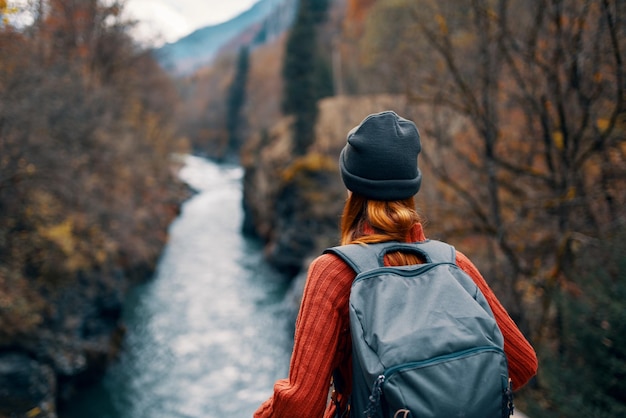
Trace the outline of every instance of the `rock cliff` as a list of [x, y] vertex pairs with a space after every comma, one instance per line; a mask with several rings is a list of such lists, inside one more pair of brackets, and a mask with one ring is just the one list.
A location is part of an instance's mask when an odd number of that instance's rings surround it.
[[290, 118], [282, 118], [270, 130], [252, 136], [242, 151], [241, 163], [245, 170], [244, 181], [244, 207], [245, 213], [244, 232], [258, 236], [265, 242], [265, 250], [268, 261], [280, 270], [292, 277], [305, 268], [308, 258], [320, 253], [326, 247], [337, 244], [339, 240], [339, 221], [347, 193], [338, 175], [338, 156], [345, 143], [347, 132], [369, 114], [391, 108], [402, 114], [407, 111], [406, 101], [401, 97], [385, 95], [370, 96], [339, 96], [325, 99], [319, 102], [319, 115], [315, 130], [315, 139], [305, 156], [294, 157]]
[[[0, 268], [0, 336], [0, 417], [56, 418], [64, 403], [70, 401], [76, 390], [101, 378], [110, 362], [116, 357], [121, 346], [125, 332], [121, 316], [127, 293], [132, 284], [150, 278], [165, 240], [147, 244], [153, 251], [154, 255], [140, 263], [128, 261], [106, 271], [81, 271], [71, 277], [58, 277], [54, 283], [30, 282], [30, 296], [15, 300], [22, 292], [9, 293], [5, 287], [10, 282], [9, 271]], [[152, 218], [152, 226], [164, 236], [169, 224], [176, 214], [178, 206], [173, 205], [168, 213], [159, 212], [160, 217]], [[187, 194], [181, 184], [179, 196], [181, 203]]]

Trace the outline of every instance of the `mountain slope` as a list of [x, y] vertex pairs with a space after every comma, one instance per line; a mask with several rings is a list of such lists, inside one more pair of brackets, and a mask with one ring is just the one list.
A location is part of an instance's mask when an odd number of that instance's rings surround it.
[[209, 26], [199, 29], [173, 43], [169, 43], [155, 51], [157, 58], [163, 67], [171, 73], [178, 75], [188, 74], [205, 65], [210, 64], [221, 49], [233, 39], [252, 30], [260, 30], [266, 26], [268, 22], [274, 20], [277, 13], [284, 14], [284, 9], [295, 11], [296, 0], [259, 0], [253, 7], [230, 20], [217, 25]]

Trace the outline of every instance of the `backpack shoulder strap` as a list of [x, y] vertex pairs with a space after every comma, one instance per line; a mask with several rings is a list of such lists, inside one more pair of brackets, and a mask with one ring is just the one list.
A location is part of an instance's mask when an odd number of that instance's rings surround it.
[[426, 241], [408, 244], [414, 246], [420, 251], [422, 251], [428, 261], [432, 263], [449, 263], [456, 264], [456, 251], [453, 246], [441, 241], [435, 240], [426, 240]]
[[348, 245], [338, 246], [326, 249], [323, 253], [331, 253], [336, 255], [343, 259], [357, 274], [383, 266], [379, 259], [379, 255], [375, 247], [380, 244], [350, 244]]
[[351, 244], [342, 246], [338, 246], [326, 249], [323, 253], [333, 253], [341, 258], [354, 269], [357, 274], [384, 266], [384, 257], [388, 252], [399, 251], [413, 252], [421, 256], [429, 263], [455, 263], [456, 257], [456, 253], [454, 247], [444, 242], [433, 240], [425, 240], [427, 241], [412, 243], [403, 243], [395, 241], [371, 244]]

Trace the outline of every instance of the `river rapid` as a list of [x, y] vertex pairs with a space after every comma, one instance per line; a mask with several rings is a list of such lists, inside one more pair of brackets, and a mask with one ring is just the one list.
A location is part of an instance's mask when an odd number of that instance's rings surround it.
[[170, 226], [168, 243], [162, 255], [154, 278], [133, 290], [126, 304], [124, 319], [128, 329], [121, 356], [108, 370], [102, 383], [81, 393], [61, 418], [249, 418], [259, 405], [271, 394], [274, 381], [287, 375], [292, 343], [293, 325], [283, 302], [287, 286], [284, 279], [263, 261], [261, 245], [240, 233], [243, 215], [241, 182], [242, 170], [239, 166], [220, 165], [199, 157], [187, 156], [179, 175], [197, 193], [182, 206], [180, 215]]

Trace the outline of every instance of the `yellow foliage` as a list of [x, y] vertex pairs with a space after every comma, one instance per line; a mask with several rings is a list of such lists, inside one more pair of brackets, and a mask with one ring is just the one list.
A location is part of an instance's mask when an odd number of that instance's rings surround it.
[[33, 418], [38, 416], [41, 415], [42, 411], [41, 408], [37, 407], [35, 407], [27, 412], [26, 415], [29, 418]]
[[328, 156], [317, 153], [311, 153], [297, 159], [288, 167], [283, 171], [282, 175], [283, 181], [291, 181], [299, 172], [306, 171], [329, 171], [336, 170], [336, 161]]
[[435, 17], [435, 21], [438, 23], [440, 30], [443, 35], [447, 35], [448, 33], [448, 28], [446, 20], [441, 14], [437, 14]]
[[29, 163], [26, 168], [26, 172], [28, 175], [32, 175], [36, 173], [36, 167], [34, 164], [30, 163]]
[[38, 228], [40, 235], [57, 244], [61, 249], [65, 255], [70, 255], [73, 253], [76, 246], [76, 241], [73, 232], [73, 223], [69, 218], [59, 224], [48, 227], [42, 227]]
[[564, 146], [564, 140], [563, 135], [561, 131], [555, 131], [553, 134], [553, 141], [558, 150], [563, 150]]
[[[76, 235], [74, 228], [74, 222], [69, 217], [62, 222], [51, 226], [42, 226], [38, 227], [38, 233], [42, 236], [58, 246], [65, 257], [64, 262], [65, 267], [70, 271], [76, 271], [88, 266], [89, 262], [84, 254], [84, 246], [81, 246], [81, 237]], [[96, 254], [96, 257], [100, 256]]]
[[597, 127], [601, 132], [605, 131], [609, 128], [610, 124], [610, 120], [605, 118], [598, 118], [596, 122]]
[[494, 22], [498, 22], [500, 18], [498, 14], [493, 8], [489, 7], [488, 9], [487, 7], [486, 13], [489, 19]]
[[95, 255], [95, 257], [98, 263], [103, 264], [104, 264], [107, 259], [107, 253], [103, 250], [98, 250]]
[[14, 14], [18, 12], [18, 11], [17, 7], [9, 7], [8, 4], [7, 0], [0, 0], [0, 14], [2, 17], [2, 21], [5, 25], [9, 25], [9, 21], [8, 17], [10, 14]]

